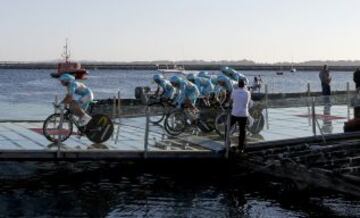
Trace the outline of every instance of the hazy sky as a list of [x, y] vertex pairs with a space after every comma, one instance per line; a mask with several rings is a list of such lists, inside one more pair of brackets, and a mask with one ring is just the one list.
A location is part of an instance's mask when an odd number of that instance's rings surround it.
[[261, 62], [318, 60], [353, 59], [360, 59], [360, 0], [101, 0], [0, 0], [0, 61], [16, 60], [25, 61], [51, 60], [60, 58], [65, 38], [69, 38], [73, 59], [105, 61], [168, 60], [200, 59], [207, 60], [230, 60], [249, 59]]

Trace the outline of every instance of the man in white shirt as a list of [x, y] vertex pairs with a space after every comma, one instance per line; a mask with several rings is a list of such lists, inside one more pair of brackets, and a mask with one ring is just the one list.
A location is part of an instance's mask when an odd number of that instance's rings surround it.
[[246, 89], [245, 83], [242, 79], [238, 81], [238, 86], [239, 88], [234, 89], [231, 95], [232, 104], [231, 121], [231, 126], [236, 122], [238, 123], [239, 127], [239, 136], [238, 149], [243, 152], [245, 148], [244, 144], [245, 142], [246, 130], [245, 132], [246, 128], [247, 119], [249, 115], [249, 104], [251, 99], [251, 95], [247, 88]]

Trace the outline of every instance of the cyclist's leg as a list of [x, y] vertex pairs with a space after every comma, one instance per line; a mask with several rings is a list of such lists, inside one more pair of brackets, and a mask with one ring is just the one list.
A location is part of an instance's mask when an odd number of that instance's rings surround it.
[[197, 99], [199, 96], [199, 95], [195, 93], [192, 93], [188, 95], [187, 94], [186, 98], [188, 105], [193, 111], [198, 112], [198, 109], [196, 107], [196, 103]]
[[74, 114], [75, 115], [78, 117], [80, 117], [84, 116], [85, 113], [84, 112], [81, 108], [80, 103], [78, 100], [73, 100], [70, 105], [70, 109]]
[[80, 118], [80, 121], [82, 121], [82, 124], [86, 125], [91, 119], [91, 115], [90, 117], [86, 112], [86, 109], [89, 107], [90, 103], [93, 99], [93, 98], [92, 94], [91, 94], [80, 97], [78, 100], [72, 102], [71, 109], [74, 113], [74, 114]]
[[85, 115], [89, 115], [86, 112], [88, 108], [89, 107], [91, 102], [93, 101], [93, 97], [92, 93], [89, 94], [84, 96], [79, 99], [79, 104], [81, 109], [84, 114]]

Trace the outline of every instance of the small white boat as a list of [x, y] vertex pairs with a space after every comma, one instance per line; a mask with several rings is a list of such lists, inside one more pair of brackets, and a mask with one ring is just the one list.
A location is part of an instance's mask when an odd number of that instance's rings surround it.
[[290, 72], [295, 73], [296, 72], [296, 68], [292, 67], [290, 70]]
[[166, 68], [160, 68], [160, 65], [158, 65], [158, 70], [160, 73], [167, 74], [171, 73], [172, 74], [185, 74], [185, 71], [184, 66], [181, 66], [173, 65], [172, 69], [171, 67], [170, 69], [168, 65], [166, 65]]

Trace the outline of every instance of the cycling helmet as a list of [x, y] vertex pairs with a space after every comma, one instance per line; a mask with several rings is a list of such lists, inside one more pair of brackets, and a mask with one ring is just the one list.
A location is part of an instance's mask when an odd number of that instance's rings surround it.
[[222, 67], [221, 70], [223, 74], [229, 77], [233, 78], [235, 73], [237, 72], [233, 69], [229, 67]]
[[65, 82], [70, 82], [75, 80], [75, 77], [69, 74], [64, 74], [60, 76], [59, 80]]
[[181, 77], [177, 76], [173, 76], [170, 78], [170, 82], [176, 84], [180, 84], [181, 80], [182, 81]]
[[187, 75], [186, 78], [190, 81], [194, 81], [196, 77], [193, 73], [191, 73]]
[[164, 77], [164, 76], [160, 74], [157, 74], [153, 75], [153, 80], [158, 83], [165, 78]]
[[227, 77], [223, 75], [219, 75], [219, 77], [218, 75], [216, 81], [219, 82], [225, 82], [229, 79]]
[[209, 77], [209, 76], [208, 72], [204, 71], [202, 71], [197, 75], [200, 77]]

